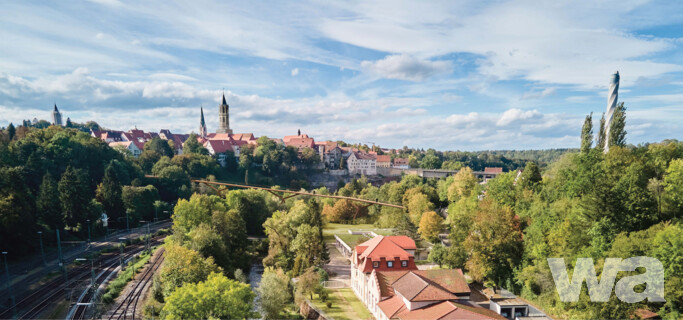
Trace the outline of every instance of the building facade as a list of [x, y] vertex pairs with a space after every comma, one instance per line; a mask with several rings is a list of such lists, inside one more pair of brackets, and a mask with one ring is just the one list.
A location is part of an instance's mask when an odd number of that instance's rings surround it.
[[348, 170], [350, 174], [375, 175], [377, 174], [376, 165], [376, 155], [372, 154], [357, 152], [352, 152], [348, 159]]
[[56, 105], [57, 104], [54, 104], [54, 108], [52, 114], [53, 121], [53, 125], [60, 126], [62, 126], [62, 115], [60, 111], [58, 109]]

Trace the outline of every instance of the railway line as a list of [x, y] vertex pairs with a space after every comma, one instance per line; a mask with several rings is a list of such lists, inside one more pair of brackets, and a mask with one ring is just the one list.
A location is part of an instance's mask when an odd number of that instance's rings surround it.
[[[39, 288], [17, 301], [16, 305], [17, 315], [18, 319], [34, 319], [39, 318], [48, 308], [66, 297], [69, 288], [76, 286], [79, 282], [83, 282], [91, 277], [91, 267], [86, 265], [79, 265], [68, 271], [66, 281], [61, 275], [40, 286]], [[95, 285], [99, 285], [119, 266], [121, 258], [125, 261], [144, 250], [144, 244], [128, 245], [122, 255], [117, 252], [100, 256], [93, 263], [95, 267], [100, 274], [95, 278]], [[12, 310], [8, 309], [0, 314], [0, 319], [8, 319], [12, 318]], [[166, 236], [159, 236], [151, 239], [151, 242], [159, 242]], [[85, 301], [84, 297], [90, 298], [90, 293], [80, 297], [78, 302]], [[79, 312], [78, 315], [81, 319], [85, 316], [85, 312]], [[82, 309], [83, 306], [79, 305], [77, 309]]]
[[156, 258], [146, 269], [138, 281], [132, 289], [117, 306], [109, 316], [104, 318], [111, 320], [131, 319], [134, 320], [136, 316], [138, 304], [143, 294], [148, 290], [154, 275], [164, 261], [164, 250], [163, 248], [159, 250]]

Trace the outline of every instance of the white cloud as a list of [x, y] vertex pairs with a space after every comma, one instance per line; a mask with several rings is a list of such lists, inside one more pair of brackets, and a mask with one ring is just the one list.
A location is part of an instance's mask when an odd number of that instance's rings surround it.
[[386, 78], [415, 81], [422, 81], [433, 76], [452, 72], [452, 63], [449, 61], [438, 61], [422, 60], [406, 55], [390, 55], [380, 60], [374, 61], [365, 61], [361, 62], [361, 67], [373, 73]]
[[541, 91], [531, 91], [524, 93], [520, 99], [522, 100], [537, 99], [541, 99], [548, 96], [552, 95], [556, 93], [556, 88], [552, 87], [553, 88], [547, 88]]
[[516, 108], [512, 108], [505, 111], [496, 123], [497, 126], [507, 126], [514, 122], [531, 119], [539, 119], [543, 117], [539, 111], [535, 110], [524, 111]]
[[297, 76], [299, 73], [299, 69], [297, 68], [295, 68], [291, 70], [291, 75], [293, 76]]

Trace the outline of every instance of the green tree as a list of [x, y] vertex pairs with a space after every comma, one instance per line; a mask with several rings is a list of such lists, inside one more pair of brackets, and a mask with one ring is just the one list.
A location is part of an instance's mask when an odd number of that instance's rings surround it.
[[309, 294], [311, 300], [313, 300], [313, 294], [315, 290], [320, 284], [320, 277], [314, 268], [308, 268], [298, 279], [296, 286], [296, 292], [297, 300], [299, 300]]
[[296, 230], [296, 236], [292, 242], [290, 249], [295, 255], [295, 265], [293, 271], [293, 275], [298, 275], [300, 271], [317, 265], [321, 263], [324, 249], [324, 244], [321, 237], [321, 233], [319, 228], [308, 224], [301, 224]]
[[124, 209], [122, 197], [122, 186], [114, 168], [114, 164], [110, 163], [105, 170], [104, 178], [97, 188], [96, 193], [96, 198], [103, 206], [104, 210], [112, 220], [115, 220], [122, 216]]
[[196, 251], [177, 245], [170, 245], [166, 246], [165, 259], [160, 275], [163, 286], [163, 294], [167, 297], [173, 293], [177, 288], [189, 283], [191, 284], [206, 280], [209, 275], [213, 272], [218, 272], [222, 270], [216, 266], [212, 257], [204, 258]]
[[150, 221], [154, 220], [155, 210], [154, 202], [159, 200], [159, 194], [156, 188], [151, 185], [143, 187], [123, 186], [121, 198], [126, 209], [131, 211], [135, 214], [133, 216], [128, 218], [136, 222], [140, 219]]
[[36, 201], [36, 205], [42, 221], [44, 223], [52, 229], [62, 229], [64, 226], [64, 218], [62, 214], [61, 207], [60, 196], [56, 182], [50, 173], [46, 173], [43, 178]]
[[416, 192], [408, 197], [407, 201], [404, 204], [408, 211], [411, 220], [414, 225], [420, 224], [423, 214], [428, 211], [433, 210], [434, 206], [426, 195], [420, 192]]
[[606, 122], [604, 113], [603, 112], [600, 122], [599, 132], [597, 138], [597, 140], [595, 148], [599, 150], [604, 150], [605, 145], [607, 141], [606, 140]]
[[593, 132], [592, 117], [592, 113], [589, 115], [587, 115], [582, 128], [581, 137], [581, 152], [585, 153], [589, 152], [592, 146], [593, 140]]
[[523, 188], [528, 189], [534, 189], [542, 180], [542, 178], [539, 167], [533, 162], [528, 162], [525, 168], [520, 177], [519, 185]]
[[153, 152], [157, 154], [161, 157], [166, 156], [170, 158], [174, 156], [174, 151], [168, 141], [162, 139], [158, 137], [154, 137], [153, 139], [146, 142], [143, 148], [143, 151], [149, 151]]
[[263, 274], [260, 285], [257, 289], [262, 315], [264, 319], [282, 319], [281, 313], [292, 299], [291, 290], [289, 284], [291, 279], [280, 269], [274, 270], [269, 268]]
[[626, 109], [623, 102], [620, 102], [617, 106], [613, 114], [612, 119], [610, 126], [609, 137], [607, 137], [607, 141], [610, 148], [616, 146], [623, 147], [626, 143], [626, 132], [625, 128], [626, 122]]
[[253, 310], [253, 302], [255, 295], [251, 290], [249, 285], [230, 279], [219, 273], [211, 273], [205, 281], [194, 283], [188, 283], [174, 291], [170, 296], [166, 297], [164, 306], [161, 312], [161, 319], [241, 319], [254, 318]]
[[90, 190], [86, 174], [81, 170], [68, 166], [63, 174], [61, 179], [58, 184], [58, 189], [62, 206], [62, 211], [64, 215], [64, 220], [67, 226], [74, 227], [84, 222], [88, 217], [88, 206], [90, 202]]
[[437, 169], [441, 168], [441, 160], [436, 155], [432, 154], [426, 154], [419, 163], [420, 168], [429, 169]]
[[11, 141], [15, 137], [16, 133], [16, 129], [12, 122], [10, 123], [7, 128], [8, 138]]
[[454, 175], [452, 184], [448, 188], [448, 201], [455, 202], [462, 197], [468, 197], [472, 194], [477, 190], [478, 182], [477, 178], [474, 175], [472, 169], [468, 167], [465, 167], [460, 170]]
[[673, 213], [674, 217], [681, 218], [683, 211], [683, 159], [676, 159], [671, 161], [666, 171], [663, 181], [663, 186], [665, 193], [665, 197], [667, 205]]
[[201, 144], [199, 143], [197, 134], [191, 133], [183, 145], [183, 154], [193, 154], [208, 155], [209, 153], [207, 149]]
[[469, 234], [464, 244], [465, 249], [470, 252], [471, 256], [466, 265], [473, 279], [477, 281], [489, 280], [500, 286], [505, 284], [507, 280], [512, 279], [514, 269], [520, 262], [523, 250], [522, 233], [512, 211], [509, 207], [502, 207], [488, 199], [481, 202]]

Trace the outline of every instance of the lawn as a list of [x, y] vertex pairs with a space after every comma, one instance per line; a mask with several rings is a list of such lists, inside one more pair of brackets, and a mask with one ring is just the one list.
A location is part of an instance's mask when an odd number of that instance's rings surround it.
[[372, 224], [357, 224], [355, 225], [349, 224], [327, 223], [323, 231], [323, 235], [325, 242], [333, 242], [335, 233], [350, 246], [355, 245], [357, 241], [364, 237], [361, 235], [352, 235], [348, 233], [348, 230], [357, 231], [372, 231], [380, 235], [391, 235], [394, 231], [391, 229], [382, 229], [374, 227]]
[[314, 295], [313, 303], [315, 307], [325, 313], [325, 315], [336, 320], [367, 319], [371, 319], [373, 318], [369, 311], [355, 295], [350, 288], [343, 288], [341, 289], [328, 289], [330, 293], [329, 296], [328, 301], [332, 302], [332, 307], [328, 308], [325, 302], [322, 302], [318, 296]]

